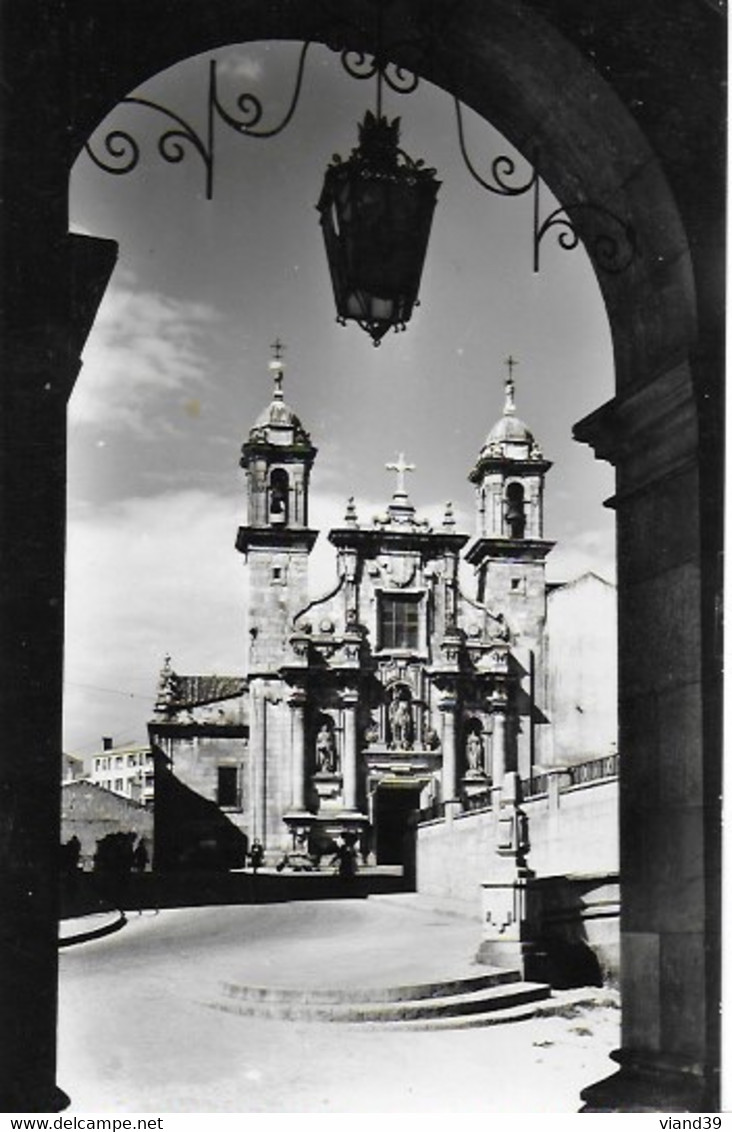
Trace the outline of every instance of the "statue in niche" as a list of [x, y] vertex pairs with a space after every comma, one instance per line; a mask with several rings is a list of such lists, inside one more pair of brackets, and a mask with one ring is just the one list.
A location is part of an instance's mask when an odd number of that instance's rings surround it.
[[477, 777], [483, 775], [484, 771], [483, 762], [483, 745], [479, 734], [475, 731], [471, 731], [468, 735], [466, 742], [466, 755], [468, 775], [472, 777]]
[[322, 722], [316, 737], [316, 768], [319, 773], [336, 774], [338, 767], [338, 758], [332, 724], [328, 722]]
[[498, 614], [492, 615], [495, 622], [496, 626], [491, 634], [491, 638], [497, 642], [506, 643], [510, 640], [510, 631], [503, 613], [499, 612]]
[[389, 708], [389, 718], [391, 737], [391, 748], [398, 750], [408, 750], [412, 748], [414, 732], [414, 724], [412, 706], [407, 688], [399, 687], [394, 691]]
[[379, 741], [380, 733], [378, 723], [371, 717], [369, 717], [369, 721], [364, 731], [364, 740], [366, 745], [369, 746]]
[[424, 744], [427, 749], [432, 750], [438, 749], [440, 745], [440, 739], [438, 734], [434, 728], [429, 724], [426, 724], [424, 731]]

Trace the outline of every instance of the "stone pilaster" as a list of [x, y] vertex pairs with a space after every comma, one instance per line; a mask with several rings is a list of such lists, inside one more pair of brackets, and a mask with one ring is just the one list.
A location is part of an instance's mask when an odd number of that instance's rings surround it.
[[344, 738], [342, 760], [343, 794], [344, 807], [346, 811], [356, 811], [358, 807], [358, 756], [356, 714], [358, 702], [357, 692], [348, 692], [343, 695], [342, 699], [344, 726]]
[[302, 690], [298, 689], [291, 693], [289, 700], [292, 716], [292, 792], [291, 805], [294, 812], [305, 811], [306, 748], [305, 743], [305, 712], [306, 696]]
[[502, 690], [494, 693], [491, 699], [491, 710], [493, 722], [491, 779], [494, 804], [499, 804], [507, 768], [507, 714], [508, 706], [506, 694]]
[[443, 724], [442, 731], [442, 800], [445, 807], [446, 816], [450, 816], [453, 807], [457, 801], [457, 745], [455, 716], [457, 704], [455, 695], [451, 692], [446, 692], [439, 703], [439, 709], [442, 715]]

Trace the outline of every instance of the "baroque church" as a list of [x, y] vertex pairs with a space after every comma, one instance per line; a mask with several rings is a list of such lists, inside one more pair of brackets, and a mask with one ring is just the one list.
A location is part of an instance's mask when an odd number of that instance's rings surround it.
[[[149, 729], [156, 760], [156, 856], [164, 865], [194, 863], [217, 836], [204, 814], [223, 816], [250, 841], [258, 837], [271, 864], [288, 854], [317, 857], [339, 838], [359, 847], [364, 859], [380, 864], [404, 864], [418, 816], [468, 814], [531, 791], [532, 780], [560, 759], [564, 768], [613, 751], [615, 688], [592, 668], [602, 641], [563, 649], [561, 680], [553, 676], [547, 626], [553, 588], [545, 577], [545, 561], [554, 544], [544, 537], [544, 486], [551, 464], [517, 413], [510, 358], [503, 410], [467, 474], [476, 494], [473, 534], [459, 532], [449, 502], [438, 526], [417, 515], [405, 479], [413, 467], [401, 457], [387, 468], [395, 475], [395, 490], [383, 514], [365, 524], [350, 498], [341, 524], [327, 534], [336, 556], [336, 580], [327, 594], [313, 597], [308, 588], [308, 559], [319, 533], [310, 526], [308, 504], [317, 451], [308, 432], [284, 398], [282, 362], [269, 362], [274, 381], [272, 400], [253, 425], [241, 451], [247, 517], [235, 540], [248, 570], [246, 657], [242, 676], [183, 676], [166, 660]], [[613, 588], [594, 575], [585, 575], [583, 586], [614, 604]], [[558, 743], [552, 718], [567, 720], [569, 697], [574, 722]], [[172, 788], [207, 807], [168, 806]], [[560, 624], [573, 619], [565, 599]]]

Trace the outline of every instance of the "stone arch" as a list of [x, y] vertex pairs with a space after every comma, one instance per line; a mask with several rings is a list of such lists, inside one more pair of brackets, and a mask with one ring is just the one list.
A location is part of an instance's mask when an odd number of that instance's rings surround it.
[[[721, 158], [723, 28], [713, 5], [679, 0], [671, 14], [663, 0], [609, 8], [599, 0], [497, 0], [489, 6], [479, 0], [395, 0], [387, 13], [395, 57], [486, 116], [524, 155], [539, 147], [543, 178], [563, 205], [594, 203], [621, 216], [636, 229], [639, 255], [622, 275], [598, 274], [612, 332], [618, 396], [576, 428], [576, 435], [617, 466], [619, 551], [622, 847], [624, 865], [624, 971], [623, 1072], [630, 1081], [677, 1066], [675, 1081], [698, 1088], [693, 1103], [664, 1089], [669, 1112], [715, 1104], [718, 1057], [719, 903], [720, 657], [715, 649], [719, 538], [724, 184]], [[6, 1111], [49, 1111], [58, 1106], [51, 1036], [55, 1029], [55, 928], [52, 878], [56, 855], [63, 623], [65, 403], [78, 372], [80, 352], [113, 265], [112, 242], [67, 235], [67, 183], [73, 160], [95, 126], [135, 85], [182, 59], [227, 44], [263, 39], [313, 40], [367, 49], [374, 46], [373, 5], [367, 0], [332, 6], [307, 0], [158, 0], [127, 0], [110, 6], [82, 0], [51, 8], [41, 0], [26, 0], [21, 18], [7, 4], [2, 12], [6, 79], [0, 98], [17, 100], [3, 109], [5, 174], [2, 214], [6, 304], [3, 483], [10, 503], [4, 514], [2, 580], [11, 708], [4, 715], [4, 785], [14, 818], [8, 851], [10, 900], [37, 946], [15, 970], [5, 1049], [19, 1053], [8, 1069]], [[444, 22], [428, 53], [415, 61], [406, 43], [428, 30], [431, 19]], [[591, 209], [579, 209], [575, 221], [587, 242], [597, 233]], [[677, 74], [695, 74], [694, 96], [679, 106]], [[39, 1005], [29, 1021], [26, 996], [40, 989]], [[40, 1053], [31, 1066], [23, 1053], [30, 1041]], [[680, 901], [674, 882], [683, 876], [685, 899]]]
[[525, 502], [525, 493], [523, 484], [517, 480], [512, 480], [506, 484], [504, 503], [504, 511], [505, 525], [510, 538], [523, 538], [526, 525]]
[[287, 526], [289, 517], [289, 500], [290, 486], [288, 472], [283, 468], [278, 467], [270, 471], [268, 487], [268, 517], [271, 524]]
[[[399, 46], [390, 55], [460, 99], [493, 124], [524, 156], [539, 155], [542, 178], [564, 206], [579, 205], [572, 218], [587, 245], [604, 230], [601, 215], [583, 207], [589, 202], [624, 218], [638, 235], [639, 255], [625, 272], [597, 274], [612, 330], [618, 387], [641, 381], [657, 370], [660, 361], [672, 351], [679, 357], [695, 337], [695, 295], [687, 235], [664, 171], [634, 118], [599, 72], [565, 36], [521, 0], [494, 5], [488, 14], [480, 0], [468, 0], [459, 6], [459, 15], [448, 24], [423, 57], [408, 44], [426, 33], [416, 2], [405, 0], [387, 25], [386, 38]], [[153, 75], [196, 54], [251, 40], [305, 40], [369, 51], [375, 47], [373, 6], [366, 0], [351, 0], [348, 19], [293, 0], [273, 7], [264, 0], [251, 0], [245, 17], [225, 0], [189, 10], [172, 35], [167, 11], [139, 13], [138, 0], [126, 0], [113, 15], [95, 14], [92, 44], [103, 53], [96, 65], [104, 68], [105, 80], [85, 97], [70, 131], [69, 168], [90, 134], [121, 98]], [[122, 53], [110, 29], [128, 20], [131, 50]]]

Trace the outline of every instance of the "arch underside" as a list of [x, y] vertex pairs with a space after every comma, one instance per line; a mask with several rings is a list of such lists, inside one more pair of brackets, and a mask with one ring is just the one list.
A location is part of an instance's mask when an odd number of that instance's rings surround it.
[[[617, 468], [623, 971], [623, 1071], [630, 1080], [666, 1074], [698, 1087], [697, 1103], [713, 1104], [719, 1057], [719, 905], [720, 671], [717, 621], [721, 532], [722, 240], [724, 217], [721, 81], [724, 34], [715, 11], [692, 0], [679, 0], [670, 15], [662, 0], [607, 6], [600, 0], [433, 0], [392, 0], [385, 19], [391, 56], [484, 115], [525, 156], [540, 152], [541, 175], [590, 245], [603, 209], [623, 218], [636, 234], [637, 254], [623, 273], [598, 273], [614, 343], [617, 397], [579, 425], [575, 433]], [[184, 59], [222, 46], [256, 40], [298, 40], [366, 50], [375, 48], [374, 5], [368, 0], [205, 0], [137, 0], [101, 5], [95, 0], [70, 0], [61, 13], [41, 0], [25, 0], [2, 15], [6, 79], [2, 97], [17, 100], [3, 111], [6, 163], [3, 223], [6, 309], [3, 476], [8, 506], [4, 514], [2, 590], [9, 700], [4, 744], [3, 785], [12, 807], [7, 897], [36, 942], [35, 951], [13, 959], [6, 1050], [17, 1050], [6, 1111], [50, 1111], [55, 1069], [53, 1054], [56, 904], [51, 878], [56, 865], [63, 642], [65, 403], [79, 368], [79, 356], [113, 267], [111, 242], [67, 235], [68, 181], [73, 160], [94, 129], [122, 98], [154, 74]], [[25, 996], [41, 986], [38, 1008], [29, 1019]], [[678, 75], [695, 81], [680, 103]], [[25, 1054], [29, 1041], [42, 1052], [31, 1066]], [[680, 1111], [679, 1094], [673, 1094], [661, 1111]]]

